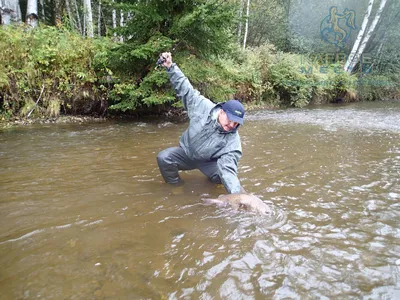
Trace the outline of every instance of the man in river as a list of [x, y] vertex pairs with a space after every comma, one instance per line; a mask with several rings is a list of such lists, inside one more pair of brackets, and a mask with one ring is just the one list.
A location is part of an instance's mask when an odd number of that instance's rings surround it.
[[192, 86], [187, 78], [175, 63], [173, 63], [171, 53], [165, 52], [160, 55], [172, 85], [182, 102], [190, 120], [189, 126], [180, 139], [180, 146], [166, 149], [160, 152], [157, 157], [158, 166], [166, 183], [180, 186], [183, 182], [179, 175], [179, 170], [187, 170], [198, 169], [214, 183], [222, 183], [229, 194], [243, 192], [237, 174], [238, 163], [242, 155], [241, 141], [238, 132], [239, 127], [243, 122], [245, 111], [243, 105], [237, 100], [230, 100], [226, 102], [216, 104], [203, 96], [196, 90]]

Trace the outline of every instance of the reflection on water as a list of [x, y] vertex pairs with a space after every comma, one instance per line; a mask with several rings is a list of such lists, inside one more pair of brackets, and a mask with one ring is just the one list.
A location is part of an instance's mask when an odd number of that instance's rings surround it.
[[160, 150], [177, 144], [178, 138], [187, 125], [156, 121], [75, 125], [58, 125], [11, 129], [0, 133], [0, 299], [263, 299], [335, 298], [358, 299], [400, 299], [400, 143], [400, 105], [380, 103], [298, 110], [270, 111], [252, 113], [241, 131], [244, 155], [240, 163], [240, 177], [244, 187], [271, 205], [274, 213], [268, 217], [202, 205], [200, 199], [205, 195], [216, 196], [224, 192], [223, 188], [211, 184], [196, 170], [182, 175], [186, 182], [182, 188], [173, 188], [163, 183], [154, 158]]

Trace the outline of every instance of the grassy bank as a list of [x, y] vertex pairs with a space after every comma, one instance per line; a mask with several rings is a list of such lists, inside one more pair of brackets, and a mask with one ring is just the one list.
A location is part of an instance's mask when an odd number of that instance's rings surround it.
[[[118, 56], [116, 49], [118, 45], [107, 38], [97, 39], [87, 39], [62, 28], [50, 27], [43, 27], [27, 31], [23, 26], [0, 28], [0, 119], [4, 122], [17, 119], [53, 119], [62, 116], [84, 115], [93, 117], [116, 116], [124, 114], [155, 114], [164, 112], [173, 107], [179, 107], [179, 102], [169, 84], [165, 71], [154, 69], [154, 62], [165, 45], [152, 39], [145, 45], [127, 44], [133, 54], [134, 60], [127, 64], [123, 58]], [[271, 44], [244, 51], [236, 50], [227, 58], [200, 58], [187, 52], [173, 53], [174, 59], [200, 92], [217, 102], [233, 98], [240, 99], [250, 107], [278, 107], [283, 106], [304, 107], [311, 103], [318, 104], [333, 102], [347, 102], [365, 100], [393, 99], [400, 96], [396, 75], [369, 75], [361, 77], [343, 72], [341, 62], [328, 65], [310, 60], [307, 55], [278, 52]], [[118, 60], [125, 62], [118, 65]]]

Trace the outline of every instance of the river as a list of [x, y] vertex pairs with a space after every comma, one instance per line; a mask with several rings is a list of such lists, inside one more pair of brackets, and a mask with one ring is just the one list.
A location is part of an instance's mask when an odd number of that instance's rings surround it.
[[274, 210], [271, 216], [258, 216], [248, 212], [203, 205], [200, 198], [221, 195], [225, 189], [212, 184], [198, 171], [183, 172], [184, 187], [173, 188], [162, 181], [156, 162], [156, 154], [165, 147], [175, 146], [187, 124], [153, 120], [134, 122], [110, 121], [92, 124], [36, 125], [0, 130], [0, 299], [400, 299], [400, 103], [381, 102], [256, 112], [249, 113], [244, 126], [240, 130], [244, 155], [239, 165], [239, 176], [245, 189], [263, 199]]

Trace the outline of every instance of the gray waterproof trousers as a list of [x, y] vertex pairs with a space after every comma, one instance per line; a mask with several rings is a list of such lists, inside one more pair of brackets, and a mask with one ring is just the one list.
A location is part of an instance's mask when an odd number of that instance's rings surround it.
[[217, 161], [201, 161], [193, 160], [189, 158], [181, 147], [172, 147], [164, 150], [159, 153], [157, 157], [157, 160], [160, 171], [166, 183], [173, 184], [178, 184], [183, 183], [179, 175], [179, 170], [189, 170], [198, 169], [205, 175], [215, 184], [221, 183], [220, 177], [218, 173]]

